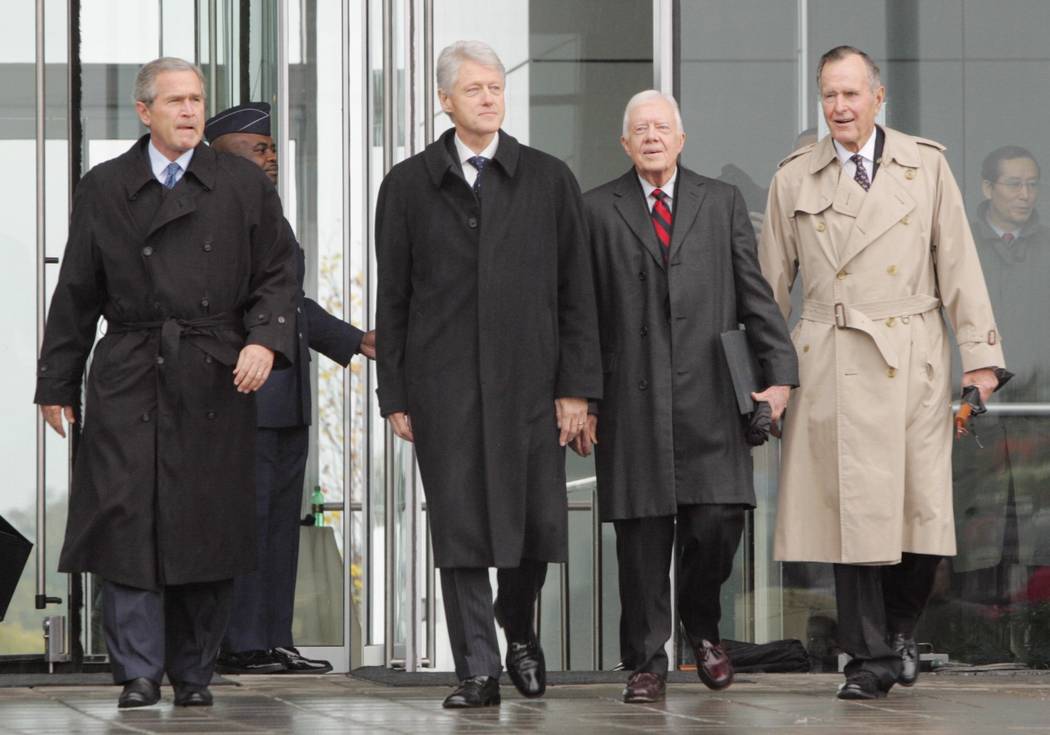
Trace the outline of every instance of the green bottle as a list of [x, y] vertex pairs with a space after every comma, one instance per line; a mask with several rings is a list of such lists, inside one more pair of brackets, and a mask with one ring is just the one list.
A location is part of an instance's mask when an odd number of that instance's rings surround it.
[[320, 527], [324, 525], [324, 509], [325, 499], [320, 486], [316, 485], [311, 497], [311, 504], [315, 527]]

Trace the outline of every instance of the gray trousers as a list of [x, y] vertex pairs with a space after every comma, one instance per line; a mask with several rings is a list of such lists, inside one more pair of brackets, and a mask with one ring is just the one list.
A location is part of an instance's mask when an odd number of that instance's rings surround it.
[[497, 570], [498, 598], [494, 606], [488, 568], [444, 568], [440, 570], [446, 620], [457, 677], [461, 680], [477, 676], [499, 677], [502, 670], [495, 621], [499, 621], [504, 628], [508, 641], [527, 642], [536, 639], [533, 618], [536, 599], [545, 579], [547, 563], [523, 558], [519, 567]]
[[213, 582], [167, 586], [159, 590], [145, 590], [106, 581], [103, 587], [103, 625], [114, 681], [119, 684], [141, 676], [159, 683], [166, 672], [171, 683], [207, 686], [211, 681], [219, 646], [228, 622], [233, 585], [232, 579]]

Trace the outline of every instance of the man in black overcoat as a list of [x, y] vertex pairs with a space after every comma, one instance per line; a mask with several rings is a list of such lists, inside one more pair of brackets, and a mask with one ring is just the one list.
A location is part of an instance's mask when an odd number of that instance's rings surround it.
[[[455, 126], [421, 153], [393, 167], [381, 186], [377, 204], [376, 239], [379, 284], [376, 315], [379, 405], [398, 437], [414, 442], [426, 497], [436, 565], [440, 568], [446, 620], [460, 686], [443, 702], [445, 707], [475, 707], [499, 703], [500, 658], [493, 613], [508, 637], [507, 670], [524, 696], [540, 696], [545, 688], [545, 664], [533, 624], [534, 607], [549, 562], [565, 562], [568, 545], [564, 447], [586, 423], [587, 400], [601, 397], [601, 381], [595, 309], [582, 204], [575, 178], [563, 163], [517, 141], [500, 129], [504, 114], [504, 68], [491, 48], [481, 42], [457, 42], [439, 54], [437, 74], [440, 101]], [[493, 609], [488, 567], [498, 567], [498, 598]]]
[[166, 672], [175, 689], [175, 705], [211, 705], [209, 683], [229, 612], [234, 578], [255, 567], [254, 392], [266, 382], [277, 354], [280, 364], [294, 360], [295, 267], [276, 191], [261, 169], [242, 158], [217, 153], [201, 142], [204, 119], [204, 83], [200, 69], [182, 59], [160, 58], [143, 66], [135, 82], [136, 112], [149, 131], [124, 154], [89, 170], [77, 188], [67, 245], [50, 309], [39, 362], [36, 397], [46, 421], [64, 436], [63, 417], [71, 423], [100, 315], [106, 318], [105, 335], [95, 348], [87, 384], [83, 436], [74, 470], [66, 534], [58, 568], [66, 573], [93, 572], [104, 578], [102, 619], [115, 682], [125, 684], [118, 706], [133, 707], [157, 703], [161, 678]]
[[619, 569], [622, 662], [632, 673], [623, 695], [626, 702], [651, 702], [663, 699], [668, 661], [664, 648], [672, 629], [669, 565], [677, 545], [678, 611], [703, 683], [714, 689], [728, 687], [734, 678], [731, 664], [719, 642], [720, 587], [730, 575], [748, 509], [754, 506], [751, 453], [719, 336], [743, 323], [750, 346], [760, 364], [766, 389], [752, 397], [769, 403], [773, 421], [779, 418], [798, 379], [796, 355], [783, 320], [758, 266], [755, 240], [745, 201], [736, 187], [697, 174], [677, 164], [685, 139], [677, 104], [672, 96], [650, 89], [633, 97], [625, 110], [622, 144], [635, 165], [624, 175], [584, 195], [594, 266], [605, 390], [573, 447], [586, 456], [597, 439], [596, 463], [601, 519], [615, 523]]
[[[298, 287], [295, 315], [295, 365], [275, 370], [256, 394], [257, 423], [255, 471], [258, 569], [235, 580], [232, 610], [217, 668], [224, 673], [324, 673], [331, 670], [330, 662], [305, 658], [294, 646], [292, 632], [299, 540], [299, 518], [309, 446], [309, 429], [311, 417], [310, 348], [316, 350], [345, 367], [358, 352], [374, 358], [374, 332], [367, 333], [332, 315], [304, 293], [305, 255], [294, 234], [286, 218], [282, 224], [294, 250]], [[214, 150], [243, 157], [260, 166], [276, 186], [278, 169], [277, 148], [271, 136], [270, 104], [263, 102], [251, 102], [219, 112], [205, 123], [204, 135]]]

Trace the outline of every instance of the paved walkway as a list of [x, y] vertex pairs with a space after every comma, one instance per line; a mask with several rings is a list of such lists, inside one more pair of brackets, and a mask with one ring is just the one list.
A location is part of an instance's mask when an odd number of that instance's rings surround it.
[[1050, 733], [1050, 675], [924, 675], [914, 690], [896, 688], [888, 698], [871, 703], [837, 701], [832, 697], [840, 676], [817, 674], [811, 675], [746, 675], [725, 692], [711, 693], [698, 683], [669, 685], [667, 702], [657, 705], [626, 705], [619, 701], [619, 685], [600, 684], [551, 687], [541, 700], [523, 700], [507, 684], [502, 707], [465, 712], [444, 711], [439, 705], [448, 690], [442, 687], [389, 687], [340, 675], [226, 677], [236, 685], [214, 686], [216, 704], [213, 708], [175, 709], [167, 686], [159, 706], [119, 712], [115, 705], [118, 688], [101, 686], [0, 688], [0, 732], [24, 735], [127, 733], [257, 733], [425, 733], [429, 735], [503, 733], [647, 733], [911, 733], [956, 735], [974, 733]]

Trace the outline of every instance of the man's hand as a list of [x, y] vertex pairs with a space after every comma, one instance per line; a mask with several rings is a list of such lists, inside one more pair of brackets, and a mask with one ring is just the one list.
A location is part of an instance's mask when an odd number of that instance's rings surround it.
[[578, 454], [583, 457], [589, 456], [594, 445], [598, 444], [597, 433], [597, 421], [598, 417], [596, 415], [588, 414], [585, 426], [583, 430], [579, 432], [571, 444], [572, 449]]
[[376, 356], [375, 341], [375, 330], [369, 330], [364, 334], [360, 344], [359, 351], [369, 359], [375, 360]]
[[754, 392], [750, 395], [755, 402], [763, 401], [770, 405], [772, 421], [775, 423], [779, 420], [787, 406], [791, 388], [783, 385], [774, 385], [761, 392]]
[[394, 412], [387, 417], [392, 427], [395, 434], [402, 439], [411, 442], [415, 442], [410, 419], [408, 412]]
[[974, 385], [978, 388], [982, 402], [986, 403], [999, 384], [999, 381], [993, 368], [982, 368], [964, 373], [962, 377], [962, 387], [964, 388], [969, 385]]
[[557, 398], [555, 402], [557, 425], [560, 431], [559, 443], [563, 447], [573, 440], [576, 436], [586, 425], [588, 406], [586, 399], [565, 397], [567, 398]]
[[44, 419], [61, 437], [65, 438], [66, 434], [62, 418], [64, 415], [67, 422], [71, 425], [75, 423], [75, 419], [72, 406], [45, 405], [41, 405], [40, 409]]
[[271, 371], [274, 358], [273, 351], [261, 345], [255, 344], [248, 344], [243, 347], [240, 353], [234, 371], [234, 383], [239, 393], [250, 393], [259, 389], [266, 381]]

